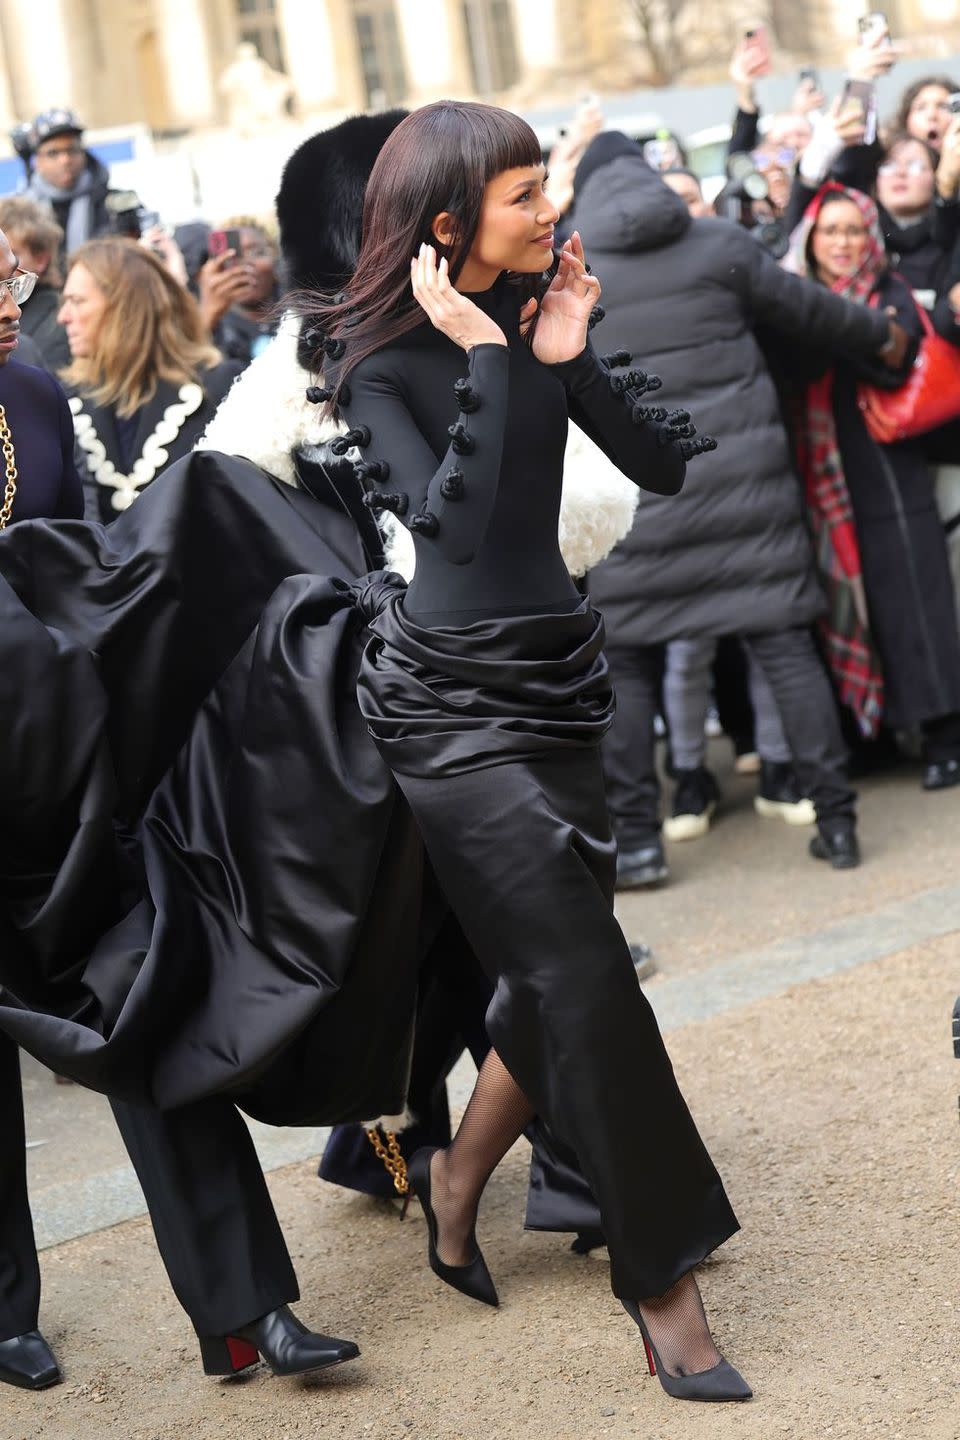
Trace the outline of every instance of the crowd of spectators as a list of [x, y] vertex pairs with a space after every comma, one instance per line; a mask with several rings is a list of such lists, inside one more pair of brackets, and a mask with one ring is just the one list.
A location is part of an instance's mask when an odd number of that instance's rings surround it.
[[[622, 348], [663, 378], [663, 405], [689, 407], [720, 449], [691, 473], [680, 497], [646, 497], [631, 533], [590, 576], [590, 592], [604, 615], [620, 710], [607, 753], [611, 808], [620, 844], [620, 886], [660, 884], [669, 874], [664, 844], [705, 835], [723, 798], [707, 762], [708, 718], [715, 710], [735, 749], [737, 771], [757, 774], [757, 813], [800, 826], [820, 822], [812, 853], [841, 869], [859, 862], [850, 772], [893, 763], [919, 747], [925, 789], [960, 784], [960, 645], [957, 615], [960, 538], [960, 82], [936, 73], [909, 86], [890, 118], [878, 115], [874, 82], [896, 65], [898, 49], [879, 16], [852, 49], [841, 94], [825, 95], [814, 70], [803, 70], [791, 111], [764, 117], [756, 85], [772, 64], [763, 30], [744, 35], [730, 62], [735, 101], [725, 176], [716, 194], [691, 167], [680, 135], [631, 136], [608, 130], [598, 102], [584, 103], [549, 154], [549, 189], [566, 235], [578, 229], [604, 288], [604, 350]], [[168, 228], [130, 192], [114, 190], [71, 111], [52, 109], [33, 123], [22, 192], [0, 200], [0, 224], [21, 269], [38, 277], [20, 322], [33, 359], [58, 376], [68, 395], [89, 517], [108, 523], [171, 463], [194, 446], [235, 377], [270, 345], [280, 322], [284, 286], [274, 219], [244, 215]], [[877, 437], [863, 396], [903, 396], [937, 348], [948, 405], [936, 422]], [[666, 728], [671, 798], [663, 806], [655, 740]]]

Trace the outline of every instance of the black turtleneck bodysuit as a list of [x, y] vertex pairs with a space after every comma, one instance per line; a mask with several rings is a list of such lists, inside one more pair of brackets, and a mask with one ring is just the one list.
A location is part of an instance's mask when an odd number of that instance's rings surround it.
[[360, 362], [349, 374], [340, 408], [363, 458], [357, 469], [375, 509], [392, 509], [414, 533], [417, 567], [404, 601], [405, 610], [420, 624], [455, 626], [493, 615], [571, 610], [580, 600], [559, 552], [558, 525], [568, 414], [599, 445], [617, 467], [640, 487], [660, 493], [677, 493], [686, 468], [678, 444], [663, 442], [659, 426], [636, 415], [638, 392], [617, 393], [607, 362], [598, 359], [589, 343], [577, 359], [551, 366], [540, 363], [518, 333], [520, 301], [517, 290], [501, 277], [489, 291], [471, 296], [502, 328], [509, 345], [482, 344], [467, 352], [426, 322]]

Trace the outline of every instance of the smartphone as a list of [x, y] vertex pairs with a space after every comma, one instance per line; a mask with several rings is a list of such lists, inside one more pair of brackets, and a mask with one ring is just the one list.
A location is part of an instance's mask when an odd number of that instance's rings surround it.
[[950, 112], [955, 115], [960, 114], [960, 92], [954, 92], [947, 97], [947, 104]]
[[224, 255], [228, 250], [234, 251], [234, 256], [228, 264], [234, 264], [240, 254], [241, 244], [239, 230], [231, 228], [232, 229], [215, 229], [211, 231], [208, 237], [207, 247], [209, 256], [213, 258]]
[[799, 83], [806, 83], [818, 91], [820, 90], [820, 79], [818, 70], [812, 66], [804, 66], [799, 70], [798, 77]]
[[771, 55], [768, 35], [765, 26], [758, 25], [743, 31], [743, 46], [752, 52], [758, 63], [753, 73], [757, 76], [768, 73], [771, 66]]
[[845, 83], [842, 98], [842, 104], [852, 98], [860, 102], [865, 118], [864, 144], [869, 145], [873, 144], [877, 137], [877, 107], [875, 87], [872, 81], [853, 79], [848, 78]]
[[652, 168], [659, 171], [670, 169], [678, 165], [680, 161], [680, 156], [676, 141], [670, 135], [659, 135], [655, 138], [647, 141], [642, 146], [643, 157], [647, 163]]
[[883, 12], [875, 11], [862, 16], [858, 21], [858, 27], [860, 43], [865, 43], [872, 34], [881, 31], [887, 31], [885, 43], [891, 44], [887, 15]]

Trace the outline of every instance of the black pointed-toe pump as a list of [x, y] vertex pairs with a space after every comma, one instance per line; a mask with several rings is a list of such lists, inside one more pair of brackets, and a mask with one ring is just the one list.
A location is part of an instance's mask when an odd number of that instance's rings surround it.
[[431, 1203], [430, 1184], [430, 1167], [433, 1156], [439, 1147], [430, 1147], [418, 1150], [409, 1162], [408, 1173], [411, 1186], [423, 1209], [428, 1229], [428, 1258], [431, 1269], [442, 1281], [469, 1297], [494, 1307], [499, 1305], [498, 1293], [478, 1245], [474, 1257], [468, 1264], [456, 1266], [447, 1264], [441, 1260], [437, 1252], [438, 1225]]
[[639, 1328], [645, 1349], [650, 1375], [658, 1377], [663, 1388], [671, 1398], [714, 1402], [747, 1400], [752, 1397], [752, 1389], [740, 1374], [722, 1357], [716, 1365], [705, 1371], [679, 1376], [670, 1375], [664, 1368], [646, 1328], [638, 1305], [632, 1301], [620, 1300], [625, 1309]]

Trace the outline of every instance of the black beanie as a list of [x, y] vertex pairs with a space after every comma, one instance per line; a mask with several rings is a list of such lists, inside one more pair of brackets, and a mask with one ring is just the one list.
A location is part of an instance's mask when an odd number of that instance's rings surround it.
[[597, 170], [623, 155], [632, 155], [643, 159], [643, 151], [641, 146], [622, 132], [616, 131], [604, 131], [597, 135], [589, 144], [576, 169], [574, 177], [574, 195], [576, 196], [590, 176]]

